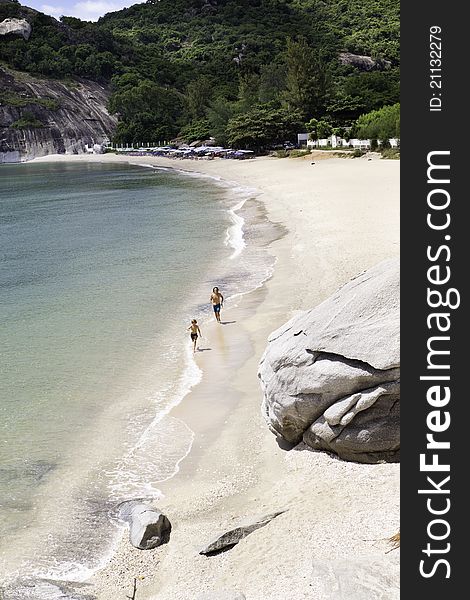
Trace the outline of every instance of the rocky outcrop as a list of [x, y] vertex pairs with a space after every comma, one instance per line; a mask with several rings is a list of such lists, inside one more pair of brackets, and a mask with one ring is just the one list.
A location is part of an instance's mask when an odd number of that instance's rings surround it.
[[270, 522], [285, 511], [280, 511], [275, 513], [263, 516], [258, 518], [245, 521], [234, 528], [218, 536], [204, 547], [198, 554], [209, 555], [221, 552], [229, 549], [236, 545], [243, 539], [256, 530], [267, 525]]
[[171, 529], [171, 524], [168, 518], [156, 508], [149, 504], [140, 500], [132, 500], [121, 503], [117, 508], [116, 516], [121, 520], [129, 524], [130, 541], [133, 546], [140, 549], [147, 550], [155, 548], [169, 540]]
[[16, 162], [50, 154], [77, 154], [85, 151], [85, 145], [101, 144], [112, 136], [116, 125], [116, 118], [110, 115], [106, 108], [110, 90], [95, 82], [82, 80], [67, 84], [53, 80], [41, 80], [22, 73], [20, 79], [10, 72], [0, 67], [0, 162]]
[[7, 18], [0, 22], [0, 35], [17, 35], [23, 37], [23, 39], [28, 40], [31, 34], [32, 29], [30, 24], [24, 19]]
[[131, 513], [130, 534], [130, 541], [133, 546], [137, 548], [146, 550], [154, 548], [162, 544], [168, 536], [171, 529], [170, 522], [166, 516], [160, 512], [144, 504], [133, 509]]
[[383, 70], [389, 69], [391, 66], [391, 62], [384, 59], [374, 59], [369, 56], [359, 55], [348, 52], [341, 52], [338, 57], [341, 64], [352, 66], [362, 71]]
[[293, 444], [303, 441], [312, 448], [334, 452], [343, 459], [361, 462], [398, 461], [399, 457], [400, 360], [399, 353], [399, 260], [389, 260], [381, 263], [352, 280], [319, 306], [295, 317], [269, 337], [268, 345], [261, 361], [258, 373], [264, 393], [262, 409], [270, 429], [283, 439]]

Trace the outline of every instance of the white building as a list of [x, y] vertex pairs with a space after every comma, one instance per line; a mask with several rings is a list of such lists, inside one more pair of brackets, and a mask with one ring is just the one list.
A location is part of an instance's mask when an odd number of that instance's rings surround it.
[[320, 148], [324, 147], [337, 148], [351, 148], [368, 149], [370, 148], [371, 140], [362, 140], [353, 138], [348, 141], [340, 137], [333, 134], [329, 137], [316, 140], [307, 140], [307, 146], [313, 148]]
[[[312, 148], [351, 148], [365, 150], [369, 150], [371, 146], [371, 139], [361, 139], [353, 138], [346, 140], [335, 135], [331, 135], [330, 137], [316, 140], [307, 139], [307, 147]], [[400, 140], [396, 138], [389, 139], [389, 143], [392, 148], [397, 148], [400, 144]], [[382, 140], [377, 140], [380, 145]]]

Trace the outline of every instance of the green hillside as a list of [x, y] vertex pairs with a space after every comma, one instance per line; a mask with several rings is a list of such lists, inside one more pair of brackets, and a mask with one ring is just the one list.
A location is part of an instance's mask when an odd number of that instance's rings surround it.
[[[169, 139], [181, 134], [189, 141], [212, 135], [227, 144], [255, 119], [278, 124], [287, 133], [313, 117], [328, 120], [333, 127], [349, 125], [361, 114], [399, 102], [399, 1], [392, 0], [159, 0], [137, 5], [105, 16], [96, 23], [87, 23], [65, 16], [59, 21], [10, 1], [0, 3], [0, 21], [7, 17], [26, 18], [33, 28], [29, 41], [10, 35], [0, 41], [0, 61], [14, 69], [46, 77], [63, 79], [84, 78], [112, 84], [111, 111], [119, 114], [120, 120], [115, 138], [119, 142]], [[338, 58], [341, 51], [372, 57], [369, 66], [342, 63]]]

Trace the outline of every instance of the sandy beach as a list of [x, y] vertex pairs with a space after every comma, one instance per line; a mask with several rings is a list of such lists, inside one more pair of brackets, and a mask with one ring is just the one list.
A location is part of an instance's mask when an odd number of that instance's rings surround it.
[[[399, 161], [381, 160], [376, 154], [357, 159], [331, 158], [320, 153], [297, 159], [258, 158], [251, 160], [171, 160], [166, 158], [105, 155], [43, 157], [41, 161], [63, 160], [118, 161], [168, 167], [205, 174], [235, 186], [254, 188], [256, 198], [249, 201], [283, 233], [267, 248], [276, 258], [274, 274], [262, 287], [227, 304], [222, 315], [224, 327], [212, 322], [203, 329], [202, 347], [210, 347], [212, 351], [196, 353], [196, 360], [203, 373], [202, 380], [170, 415], [185, 422], [195, 433], [193, 446], [176, 476], [165, 482], [151, 482], [165, 494], [158, 506], [172, 522], [171, 542], [151, 551], [134, 550], [125, 533], [110, 562], [81, 588], [81, 592], [102, 600], [132, 597], [134, 581], [137, 577], [136, 600], [236, 599], [236, 591], [248, 600], [340, 600], [344, 597], [341, 576], [350, 581], [347, 597], [356, 600], [393, 600], [399, 598], [399, 553], [387, 540], [399, 530], [399, 464], [368, 465], [344, 462], [325, 453], [316, 453], [301, 445], [289, 451], [280, 448], [260, 413], [262, 395], [256, 372], [268, 335], [298, 312], [316, 306], [353, 277], [382, 260], [399, 255]], [[209, 558], [198, 551], [218, 533], [230, 529], [245, 519], [282, 510], [286, 511], [226, 552]]]

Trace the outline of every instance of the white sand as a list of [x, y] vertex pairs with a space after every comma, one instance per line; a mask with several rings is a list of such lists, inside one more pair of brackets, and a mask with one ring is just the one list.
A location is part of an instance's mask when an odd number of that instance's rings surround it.
[[[178, 476], [159, 486], [165, 494], [160, 506], [173, 523], [170, 543], [149, 552], [132, 549], [125, 535], [112, 561], [90, 581], [88, 591], [101, 600], [122, 598], [132, 593], [133, 577], [138, 577], [136, 600], [194, 600], [205, 590], [237, 589], [249, 600], [335, 600], [344, 598], [344, 583], [332, 575], [333, 570], [351, 581], [347, 597], [356, 600], [397, 600], [399, 550], [392, 550], [387, 540], [399, 529], [399, 465], [362, 465], [343, 462], [325, 454], [296, 449], [289, 452], [280, 449], [260, 415], [261, 393], [255, 373], [269, 333], [298, 311], [316, 305], [352, 277], [381, 260], [399, 254], [399, 162], [364, 158], [323, 160], [319, 153], [306, 159], [281, 159], [265, 158], [242, 161], [172, 161], [160, 158], [98, 157], [65, 157], [56, 159], [143, 162], [206, 173], [243, 186], [256, 188], [271, 221], [287, 226], [288, 234], [270, 245], [277, 259], [274, 276], [262, 288], [242, 298], [237, 305], [228, 306], [222, 317], [238, 322], [232, 329], [213, 324], [204, 331], [214, 351], [196, 356], [204, 372], [203, 380], [171, 415], [186, 421], [196, 435], [192, 452], [183, 462]], [[226, 553], [211, 557], [200, 556], [197, 551], [218, 532], [230, 527], [245, 517], [273, 512], [280, 509], [289, 509], [265, 527], [256, 531]]]

